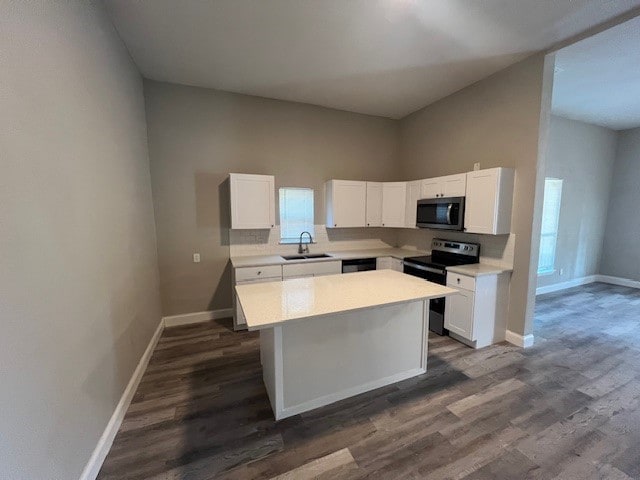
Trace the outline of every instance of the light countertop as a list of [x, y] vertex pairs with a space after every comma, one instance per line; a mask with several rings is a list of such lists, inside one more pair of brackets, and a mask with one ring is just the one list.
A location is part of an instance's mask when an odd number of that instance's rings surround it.
[[275, 326], [290, 321], [330, 315], [344, 312], [447, 296], [457, 293], [456, 289], [450, 288], [392, 270], [376, 270], [361, 272], [294, 279], [264, 283], [237, 285], [236, 290], [240, 304], [244, 312], [249, 330], [258, 330]]
[[[352, 250], [317, 252], [313, 251], [310, 253], [327, 253], [330, 257], [302, 260], [285, 260], [278, 254], [263, 255], [237, 256], [231, 257], [231, 262], [234, 268], [292, 264], [299, 263], [310, 263], [363, 258], [370, 258], [391, 257], [399, 259], [403, 259], [407, 257], [425, 255], [427, 252], [417, 250], [394, 248], [388, 248]], [[297, 254], [295, 250], [286, 255], [290, 255]]]
[[512, 272], [512, 268], [489, 264], [481, 263], [476, 264], [453, 266], [447, 267], [447, 271], [454, 273], [476, 277], [488, 275], [495, 275]]

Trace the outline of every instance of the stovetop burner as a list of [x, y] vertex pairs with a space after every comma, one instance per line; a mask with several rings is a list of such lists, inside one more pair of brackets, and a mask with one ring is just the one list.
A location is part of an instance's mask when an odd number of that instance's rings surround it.
[[411, 257], [405, 258], [406, 261], [419, 265], [430, 267], [443, 269], [449, 266], [461, 265], [479, 263], [480, 244], [457, 242], [435, 238], [432, 242], [432, 255]]

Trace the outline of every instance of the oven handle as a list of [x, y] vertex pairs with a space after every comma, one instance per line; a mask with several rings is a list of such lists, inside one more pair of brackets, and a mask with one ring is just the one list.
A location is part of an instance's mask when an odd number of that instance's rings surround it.
[[452, 224], [451, 219], [451, 213], [453, 204], [451, 203], [449, 203], [447, 208], [447, 212], [446, 217], [447, 215], [447, 221], [448, 225], [450, 225]]
[[433, 268], [416, 264], [409, 262], [405, 261], [402, 263], [406, 266], [420, 270], [432, 273], [440, 274], [441, 275], [445, 275], [446, 272], [443, 270]]

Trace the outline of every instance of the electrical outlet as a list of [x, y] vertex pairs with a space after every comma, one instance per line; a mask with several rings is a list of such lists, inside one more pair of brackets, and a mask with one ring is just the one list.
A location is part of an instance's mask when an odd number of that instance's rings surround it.
[[559, 269], [559, 274], [560, 276], [564, 275], [564, 269], [562, 268]]
[[480, 163], [478, 162], [476, 163], [474, 163], [474, 171], [479, 171], [480, 169]]
[[200, 263], [201, 260], [200, 255], [199, 253], [194, 253], [193, 256], [193, 262], [196, 263]]

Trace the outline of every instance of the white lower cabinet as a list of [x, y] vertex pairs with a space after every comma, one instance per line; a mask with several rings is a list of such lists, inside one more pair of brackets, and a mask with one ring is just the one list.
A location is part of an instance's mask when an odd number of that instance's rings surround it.
[[234, 330], [242, 329], [246, 328], [246, 321], [240, 304], [235, 293], [235, 285], [255, 283], [262, 283], [282, 280], [282, 265], [268, 265], [268, 266], [236, 268], [232, 270], [233, 300], [233, 310]]
[[234, 288], [233, 300], [234, 324], [234, 330], [246, 329], [246, 320], [240, 304], [235, 293], [235, 286], [242, 284], [261, 283], [286, 280], [296, 278], [301, 278], [335, 274], [340, 274], [342, 271], [342, 261], [331, 261], [262, 266], [260, 267], [244, 267], [232, 269], [232, 284]]
[[474, 335], [474, 292], [462, 289], [459, 289], [459, 294], [446, 298], [445, 319], [445, 326], [449, 331], [461, 336], [470, 341], [475, 340]]
[[283, 279], [301, 278], [308, 277], [338, 274], [342, 273], [342, 265], [341, 261], [327, 261], [323, 262], [291, 264], [286, 264], [282, 266]]
[[445, 315], [444, 325], [452, 337], [474, 348], [480, 348], [505, 340], [508, 302], [509, 280], [509, 273], [492, 274], [475, 277], [448, 272], [447, 277], [447, 286], [458, 289], [459, 293], [446, 298]]
[[[240, 304], [237, 298], [237, 296], [234, 292], [233, 300], [234, 298], [234, 328], [235, 330], [246, 328], [246, 320]], [[263, 283], [275, 281], [281, 281], [283, 277], [265, 277], [249, 280], [240, 281], [236, 281], [235, 285], [246, 284], [259, 283]]]
[[392, 257], [379, 257], [376, 261], [376, 269], [379, 270], [388, 269], [401, 272], [403, 271], [403, 261], [399, 259]]

